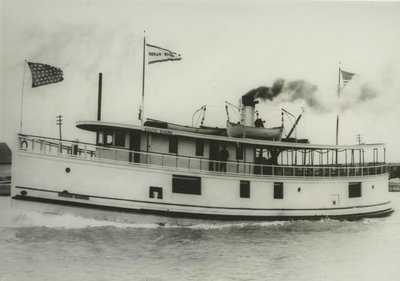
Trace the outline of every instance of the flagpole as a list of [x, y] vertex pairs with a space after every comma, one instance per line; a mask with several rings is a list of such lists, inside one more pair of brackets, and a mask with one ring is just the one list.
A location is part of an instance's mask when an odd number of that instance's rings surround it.
[[[336, 110], [338, 110], [337, 112], [336, 129], [336, 145], [338, 145], [339, 127], [339, 109]], [[339, 62], [338, 80], [338, 86], [337, 93], [338, 101], [339, 103], [340, 93], [340, 75], [341, 71], [340, 64]], [[335, 163], [338, 164], [338, 151], [336, 148], [335, 159]]]
[[142, 82], [142, 93], [141, 110], [140, 118], [141, 120], [141, 124], [143, 127], [144, 123], [144, 101], [145, 83], [145, 57], [146, 43], [146, 39], [144, 35], [143, 48], [143, 59]]
[[23, 73], [22, 90], [21, 101], [20, 118], [20, 134], [22, 134], [23, 118], [23, 107], [24, 93], [25, 77], [27, 61], [25, 59], [24, 61], [24, 69]]
[[[336, 145], [338, 145], [338, 141], [339, 127], [339, 113], [337, 113], [336, 131]], [[338, 80], [338, 85], [337, 94], [338, 100], [339, 102], [340, 94], [340, 75], [341, 69], [339, 65]]]

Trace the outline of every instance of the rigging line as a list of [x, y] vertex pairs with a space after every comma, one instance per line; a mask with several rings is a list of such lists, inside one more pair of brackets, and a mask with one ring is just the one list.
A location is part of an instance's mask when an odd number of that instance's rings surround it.
[[202, 113], [202, 111], [203, 107], [202, 106], [197, 117], [196, 124], [195, 122], [196, 126], [197, 126]]
[[[294, 124], [292, 120], [290, 119], [292, 118], [288, 118], [288, 119], [292, 126]], [[291, 117], [286, 113], [285, 111], [286, 116]]]
[[282, 109], [287, 115], [288, 113], [288, 117], [290, 114], [291, 117], [296, 118], [295, 116], [283, 108]]
[[199, 121], [200, 115], [198, 115], [197, 119], [193, 126], [193, 127], [197, 127]]
[[[234, 107], [235, 109], [239, 110], [239, 108], [238, 107], [234, 105], [229, 102], [225, 101], [225, 106], [227, 113], [228, 117], [229, 117], [228, 106]], [[238, 116], [239, 120], [241, 117], [239, 113], [240, 112], [234, 111], [233, 111], [235, 114], [237, 118]], [[229, 120], [229, 118], [227, 119]]]
[[[198, 109], [193, 113], [192, 118], [192, 128], [194, 125], [194, 119], [197, 113], [201, 111], [205, 106], [206, 105], [203, 106], [199, 109]], [[197, 124], [198, 120], [198, 118], [196, 122]], [[198, 117], [199, 119], [199, 116]]]
[[201, 109], [200, 114], [199, 112], [198, 118], [196, 122], [196, 126], [197, 125], [200, 119], [201, 116], [202, 118], [201, 125], [203, 124], [205, 116], [204, 110], [205, 106], [204, 105]]

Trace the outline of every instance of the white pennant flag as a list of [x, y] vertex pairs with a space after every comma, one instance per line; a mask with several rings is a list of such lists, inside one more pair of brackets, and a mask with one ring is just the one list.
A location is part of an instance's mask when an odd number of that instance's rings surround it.
[[158, 62], [171, 61], [181, 60], [181, 55], [166, 49], [155, 46], [154, 45], [146, 44], [147, 48], [148, 59], [148, 63], [150, 64]]

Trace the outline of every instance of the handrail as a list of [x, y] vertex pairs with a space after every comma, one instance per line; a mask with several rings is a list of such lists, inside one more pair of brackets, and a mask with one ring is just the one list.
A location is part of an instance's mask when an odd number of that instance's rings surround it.
[[387, 167], [386, 163], [362, 163], [365, 165], [346, 165], [342, 164], [332, 165], [273, 165], [257, 164], [249, 162], [233, 161], [226, 161], [226, 172], [220, 171], [221, 167], [224, 162], [198, 157], [184, 156], [173, 154], [137, 151], [120, 148], [107, 147], [75, 141], [71, 141], [31, 136], [27, 136], [19, 135], [19, 146], [20, 150], [43, 154], [48, 154], [69, 157], [75, 157], [86, 160], [116, 163], [122, 163], [132, 165], [151, 166], [169, 169], [192, 171], [198, 172], [219, 173], [239, 175], [250, 175], [258, 177], [276, 176], [287, 177], [319, 178], [334, 177], [350, 177], [369, 176], [387, 173]]

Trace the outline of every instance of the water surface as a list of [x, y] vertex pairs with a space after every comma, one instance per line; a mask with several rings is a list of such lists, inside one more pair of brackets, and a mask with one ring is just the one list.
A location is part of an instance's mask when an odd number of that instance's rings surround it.
[[[30, 210], [35, 204], [22, 208], [8, 197], [0, 197], [0, 280], [144, 280], [301, 280], [314, 281], [329, 280], [400, 281], [400, 211], [386, 218], [370, 219], [349, 222], [332, 220], [310, 221], [240, 222], [222, 222], [198, 220], [183, 220], [169, 219], [153, 216], [125, 214], [68, 207], [49, 206], [41, 210]], [[391, 193], [395, 208], [400, 209], [400, 193]]]

